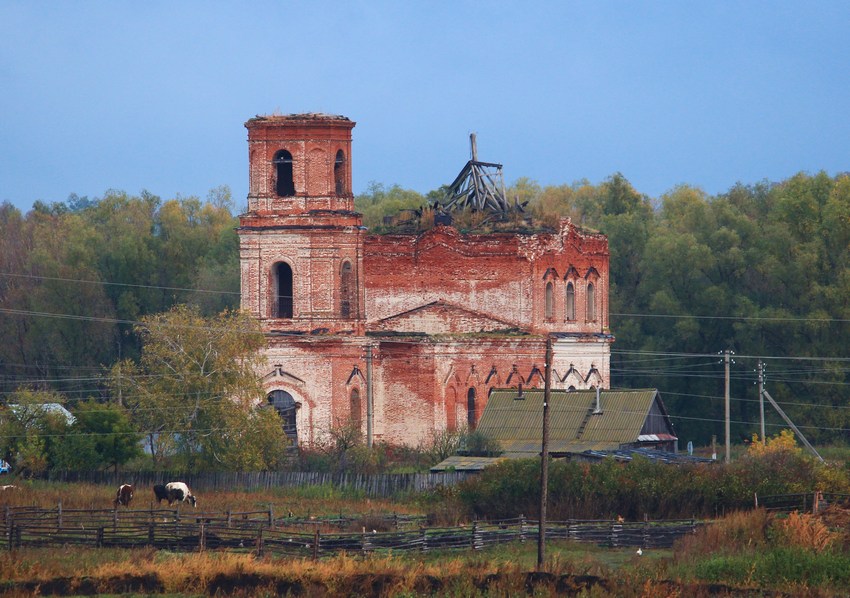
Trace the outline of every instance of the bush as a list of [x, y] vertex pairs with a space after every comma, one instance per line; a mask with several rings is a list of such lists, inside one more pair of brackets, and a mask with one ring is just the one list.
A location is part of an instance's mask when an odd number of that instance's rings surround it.
[[[839, 493], [850, 493], [850, 483], [846, 470], [823, 464], [797, 450], [790, 450], [779, 443], [774, 451], [754, 451], [730, 465], [719, 463], [706, 464], [668, 465], [637, 458], [625, 464], [610, 458], [594, 464], [557, 460], [552, 462], [549, 471], [549, 514], [552, 519], [624, 517], [629, 520], [671, 518], [714, 517], [752, 507], [754, 494], [790, 494], [820, 490]], [[540, 459], [507, 461], [486, 469], [477, 477], [466, 482], [459, 496], [469, 512], [490, 517], [509, 517], [537, 512], [539, 501]]]

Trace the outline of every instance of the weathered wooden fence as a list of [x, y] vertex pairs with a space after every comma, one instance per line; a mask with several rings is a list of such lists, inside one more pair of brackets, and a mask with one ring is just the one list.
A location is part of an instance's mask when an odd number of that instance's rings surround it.
[[[523, 517], [495, 522], [478, 521], [460, 527], [423, 527], [421, 519], [399, 519], [398, 515], [369, 516], [371, 522], [382, 516], [396, 527], [387, 532], [363, 528], [358, 533], [333, 531], [334, 526], [350, 525], [351, 519], [295, 520], [291, 518], [275, 518], [272, 511], [205, 513], [176, 509], [63, 510], [60, 503], [55, 510], [30, 507], [6, 507], [3, 513], [3, 546], [10, 551], [22, 547], [79, 546], [132, 548], [148, 546], [179, 551], [199, 551], [215, 549], [317, 558], [342, 552], [369, 553], [377, 551], [480, 550], [486, 547], [511, 542], [535, 541], [538, 531], [538, 522]], [[551, 539], [563, 539], [617, 547], [638, 546], [645, 548], [668, 547], [680, 536], [694, 532], [700, 524], [693, 520], [626, 522], [572, 520], [546, 523], [546, 536]]]
[[754, 507], [777, 512], [790, 512], [794, 511], [807, 512], [819, 512], [831, 504], [840, 505], [846, 508], [850, 505], [850, 495], [846, 494], [815, 492], [804, 493], [761, 496], [754, 493]]
[[441, 486], [453, 486], [475, 474], [464, 472], [449, 472], [394, 474], [365, 474], [302, 472], [214, 472], [198, 473], [164, 472], [126, 472], [96, 471], [50, 471], [47, 478], [53, 481], [70, 482], [83, 482], [116, 486], [123, 483], [131, 483], [135, 485], [149, 485], [178, 480], [186, 482], [193, 489], [206, 491], [228, 489], [266, 489], [276, 487], [294, 487], [327, 485], [349, 488], [370, 497], [385, 498], [404, 493], [432, 490]]

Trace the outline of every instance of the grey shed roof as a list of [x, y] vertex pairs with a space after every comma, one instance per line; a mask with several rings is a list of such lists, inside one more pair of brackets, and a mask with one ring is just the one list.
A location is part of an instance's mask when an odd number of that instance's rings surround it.
[[[602, 390], [600, 394], [601, 414], [594, 414], [597, 393], [593, 390], [568, 391], [552, 389], [549, 408], [550, 420], [549, 452], [554, 453], [573, 453], [588, 450], [614, 450], [625, 444], [637, 442], [649, 419], [655, 418], [652, 427], [655, 434], [675, 440], [673, 428], [657, 390]], [[517, 389], [497, 389], [492, 392], [477, 427], [478, 431], [499, 442], [504, 452], [503, 457], [525, 457], [539, 454], [541, 449], [543, 390], [523, 390], [523, 400], [517, 400]]]

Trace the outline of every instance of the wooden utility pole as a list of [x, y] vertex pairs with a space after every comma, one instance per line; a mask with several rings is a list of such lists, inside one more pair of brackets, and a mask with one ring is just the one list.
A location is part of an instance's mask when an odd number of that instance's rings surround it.
[[766, 445], [765, 417], [764, 404], [764, 363], [759, 359], [758, 366], [759, 403], [760, 411], [760, 435], [762, 444]]
[[542, 572], [545, 558], [545, 537], [546, 515], [548, 496], [549, 418], [549, 404], [551, 392], [551, 366], [553, 349], [551, 337], [547, 335], [546, 344], [545, 362], [544, 393], [543, 397], [541, 467], [540, 509], [539, 520], [537, 570]]
[[730, 352], [728, 349], [724, 351], [725, 377], [725, 463], [730, 463], [731, 459], [730, 453], [731, 451], [730, 426]]

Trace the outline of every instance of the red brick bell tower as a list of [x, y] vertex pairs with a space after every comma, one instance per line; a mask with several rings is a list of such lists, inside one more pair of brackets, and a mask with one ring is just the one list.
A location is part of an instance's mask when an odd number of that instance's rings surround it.
[[362, 335], [364, 330], [363, 251], [364, 229], [353, 205], [351, 155], [353, 121], [341, 116], [321, 114], [300, 114], [283, 116], [258, 116], [247, 121], [249, 156], [249, 182], [248, 211], [240, 217], [239, 227], [242, 299], [242, 307], [260, 320], [264, 332], [288, 334], [343, 334]]

